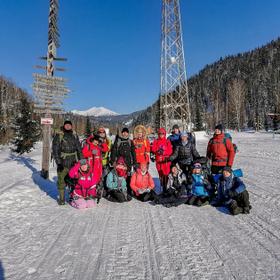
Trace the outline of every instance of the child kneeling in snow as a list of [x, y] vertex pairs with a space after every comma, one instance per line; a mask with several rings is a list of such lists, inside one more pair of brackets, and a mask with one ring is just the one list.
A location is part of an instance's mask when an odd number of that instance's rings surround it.
[[228, 167], [223, 167], [223, 174], [219, 179], [217, 188], [218, 194], [213, 206], [226, 206], [229, 210], [232, 215], [237, 215], [241, 213], [249, 214], [251, 207], [249, 200], [249, 194], [245, 187], [243, 181], [239, 178], [233, 176], [232, 168]]
[[68, 174], [65, 179], [66, 184], [72, 187], [72, 190], [70, 194], [70, 205], [78, 209], [93, 208], [96, 204], [95, 200], [96, 196], [96, 185], [97, 181], [94, 177], [89, 164], [86, 159], [82, 159], [74, 165], [70, 170]]
[[120, 203], [131, 200], [131, 195], [130, 197], [127, 193], [127, 185], [126, 181], [127, 177], [127, 167], [126, 165], [123, 157], [121, 157], [117, 160], [115, 168], [107, 175], [106, 184], [109, 193], [108, 194], [108, 200], [112, 201], [113, 202], [118, 202]]
[[140, 166], [132, 176], [130, 185], [133, 192], [136, 198], [141, 201], [145, 202], [154, 199], [155, 194], [153, 190], [155, 187], [155, 185], [152, 177], [148, 171], [148, 167], [146, 163], [141, 163]]
[[202, 167], [200, 163], [195, 163], [193, 167], [192, 175], [190, 178], [188, 184], [189, 182], [188, 189], [189, 189], [191, 193], [186, 203], [186, 204], [198, 206], [203, 206], [209, 204], [209, 192], [212, 188], [210, 183], [203, 173], [202, 172]]

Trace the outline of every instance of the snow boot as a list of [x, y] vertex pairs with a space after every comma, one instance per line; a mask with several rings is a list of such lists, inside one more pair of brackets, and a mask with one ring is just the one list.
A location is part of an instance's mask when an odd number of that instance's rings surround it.
[[60, 188], [59, 193], [59, 197], [57, 203], [58, 201], [58, 205], [61, 205], [59, 206], [64, 205], [65, 205], [65, 193], [64, 188], [62, 191]]
[[190, 205], [194, 205], [197, 198], [196, 196], [191, 196], [186, 202], [186, 204]]
[[250, 214], [250, 211], [252, 208], [250, 204], [248, 207], [244, 207], [243, 210], [243, 214]]
[[243, 212], [243, 209], [242, 208], [238, 206], [237, 202], [234, 200], [233, 199], [229, 206], [229, 210], [232, 215], [237, 215]]

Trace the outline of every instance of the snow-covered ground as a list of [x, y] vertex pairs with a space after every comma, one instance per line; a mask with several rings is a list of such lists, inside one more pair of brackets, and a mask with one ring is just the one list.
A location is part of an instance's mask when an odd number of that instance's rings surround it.
[[[231, 216], [223, 209], [217, 209], [210, 206], [199, 208], [184, 205], [174, 208], [167, 208], [139, 202], [134, 200], [126, 204], [114, 204], [103, 199], [95, 209], [80, 211], [69, 206], [59, 207], [56, 202], [55, 169], [51, 169], [51, 181], [42, 180], [39, 175], [41, 149], [37, 149], [28, 156], [17, 157], [10, 154], [7, 148], [0, 149], [0, 279], [86, 279], [234, 279], [280, 279], [280, 136], [273, 140], [271, 134], [242, 133], [233, 135], [240, 151], [237, 155], [235, 166], [243, 169], [253, 208], [250, 215]], [[207, 138], [199, 137], [197, 143], [200, 153], [205, 153]]]

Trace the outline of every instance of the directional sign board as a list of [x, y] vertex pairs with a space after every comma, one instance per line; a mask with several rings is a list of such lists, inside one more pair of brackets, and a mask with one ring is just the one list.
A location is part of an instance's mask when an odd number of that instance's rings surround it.
[[46, 125], [52, 125], [53, 123], [53, 118], [41, 118], [41, 124]]

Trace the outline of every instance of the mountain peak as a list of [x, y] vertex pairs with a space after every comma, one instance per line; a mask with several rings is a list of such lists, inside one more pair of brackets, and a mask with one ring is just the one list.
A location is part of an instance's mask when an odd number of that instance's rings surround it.
[[93, 107], [89, 109], [84, 111], [74, 110], [72, 112], [73, 114], [87, 116], [101, 117], [102, 116], [115, 116], [119, 115], [119, 114], [108, 109], [104, 107]]

